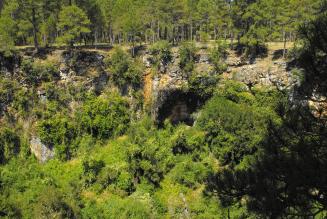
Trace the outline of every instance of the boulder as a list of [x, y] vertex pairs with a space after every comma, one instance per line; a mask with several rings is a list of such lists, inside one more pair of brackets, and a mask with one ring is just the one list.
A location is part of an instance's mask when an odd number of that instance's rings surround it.
[[151, 67], [153, 63], [153, 59], [152, 58], [149, 54], [145, 54], [142, 59], [143, 63], [144, 64], [146, 68], [150, 68]]
[[238, 67], [243, 66], [249, 64], [249, 63], [245, 61], [242, 57], [234, 56], [228, 56], [226, 60], [226, 64], [231, 67]]
[[210, 63], [210, 58], [208, 54], [200, 54], [199, 59], [199, 63], [203, 63], [208, 64]]
[[55, 153], [53, 149], [48, 147], [44, 144], [41, 142], [40, 138], [36, 137], [32, 137], [32, 138], [30, 141], [30, 147], [31, 151], [39, 161], [43, 163], [55, 157]]

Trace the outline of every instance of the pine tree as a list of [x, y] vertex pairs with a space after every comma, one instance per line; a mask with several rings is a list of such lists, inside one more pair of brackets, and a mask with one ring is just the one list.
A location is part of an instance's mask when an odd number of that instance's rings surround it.
[[18, 0], [19, 10], [21, 14], [20, 15], [20, 19], [24, 19], [25, 20], [31, 25], [32, 29], [33, 37], [33, 41], [35, 49], [38, 50], [39, 48], [39, 43], [38, 36], [40, 29], [41, 20], [42, 4], [42, 0]]
[[69, 45], [72, 47], [77, 40], [81, 39], [81, 35], [85, 34], [90, 33], [90, 29], [88, 28], [90, 24], [90, 20], [87, 17], [86, 13], [81, 9], [75, 5], [70, 6], [64, 7], [60, 13], [58, 27], [62, 34], [58, 39], [58, 41]]
[[5, 52], [5, 54], [10, 54], [10, 52], [14, 47], [15, 41], [17, 37], [17, 23], [12, 19], [13, 15], [17, 9], [18, 5], [17, 6], [16, 2], [12, 1], [12, 2], [6, 4], [2, 11], [1, 10], [0, 23], [0, 51]]

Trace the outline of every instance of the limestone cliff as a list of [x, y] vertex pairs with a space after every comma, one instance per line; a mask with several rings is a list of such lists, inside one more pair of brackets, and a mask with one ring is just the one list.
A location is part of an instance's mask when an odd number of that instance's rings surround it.
[[[297, 95], [296, 89], [301, 85], [301, 70], [293, 66], [288, 62], [277, 56], [279, 49], [270, 49], [265, 57], [253, 59], [248, 59], [243, 56], [239, 56], [235, 51], [229, 51], [225, 61], [228, 70], [221, 74], [216, 73], [210, 59], [210, 49], [200, 48], [197, 52], [194, 67], [195, 74], [203, 84], [210, 83], [210, 77], [214, 77], [220, 80], [237, 80], [247, 85], [250, 90], [254, 87], [259, 86], [271, 87], [281, 90], [287, 90], [290, 94], [290, 100], [302, 105], [308, 106], [315, 117], [327, 118], [327, 97], [314, 92], [306, 97]], [[190, 72], [183, 71], [180, 66], [180, 60], [179, 47], [172, 47], [172, 60], [166, 64], [154, 65], [151, 53], [145, 48], [139, 55], [145, 66], [143, 91], [144, 99], [144, 108], [149, 108], [154, 120], [161, 122], [168, 118], [174, 123], [183, 122], [192, 126], [194, 120], [193, 113], [205, 102], [206, 98], [200, 95], [197, 90], [192, 90], [190, 83]], [[51, 78], [51, 82], [58, 86], [68, 87], [73, 86], [81, 89], [92, 90], [99, 94], [106, 89], [115, 89], [104, 61], [109, 52], [100, 50], [90, 51], [86, 50], [74, 51], [55, 50], [49, 51], [42, 57], [33, 56], [23, 52], [10, 57], [0, 56], [0, 67], [1, 77], [8, 78], [15, 80], [23, 86], [30, 86], [26, 79], [27, 75], [22, 70], [23, 61], [30, 58], [33, 63], [41, 64], [48, 62], [54, 63], [55, 69]], [[54, 157], [54, 151], [49, 147], [43, 144], [38, 137], [31, 133], [31, 150], [39, 160], [43, 162]], [[48, 95], [43, 86], [36, 86], [35, 88], [40, 101], [47, 101]], [[72, 111], [79, 101], [72, 101], [70, 106]], [[6, 103], [0, 103], [1, 111], [6, 109]], [[122, 94], [130, 97], [133, 102], [133, 96], [123, 91]]]

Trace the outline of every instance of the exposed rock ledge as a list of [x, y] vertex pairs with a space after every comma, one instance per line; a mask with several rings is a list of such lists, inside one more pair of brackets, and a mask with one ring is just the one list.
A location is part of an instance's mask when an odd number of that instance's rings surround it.
[[53, 158], [54, 158], [55, 154], [54, 150], [49, 148], [44, 144], [41, 141], [38, 137], [33, 136], [31, 140], [30, 141], [30, 147], [31, 151], [39, 161], [43, 163]]

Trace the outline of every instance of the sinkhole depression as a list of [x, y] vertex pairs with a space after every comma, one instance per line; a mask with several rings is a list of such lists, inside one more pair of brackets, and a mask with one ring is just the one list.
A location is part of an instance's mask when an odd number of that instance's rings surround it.
[[205, 100], [198, 95], [194, 92], [179, 90], [168, 90], [160, 92], [158, 96], [158, 99], [155, 105], [155, 119], [159, 127], [162, 127], [167, 119], [174, 125], [177, 125], [181, 123], [185, 123], [186, 125], [193, 126], [194, 122], [194, 119], [192, 115], [195, 112], [204, 104]]

